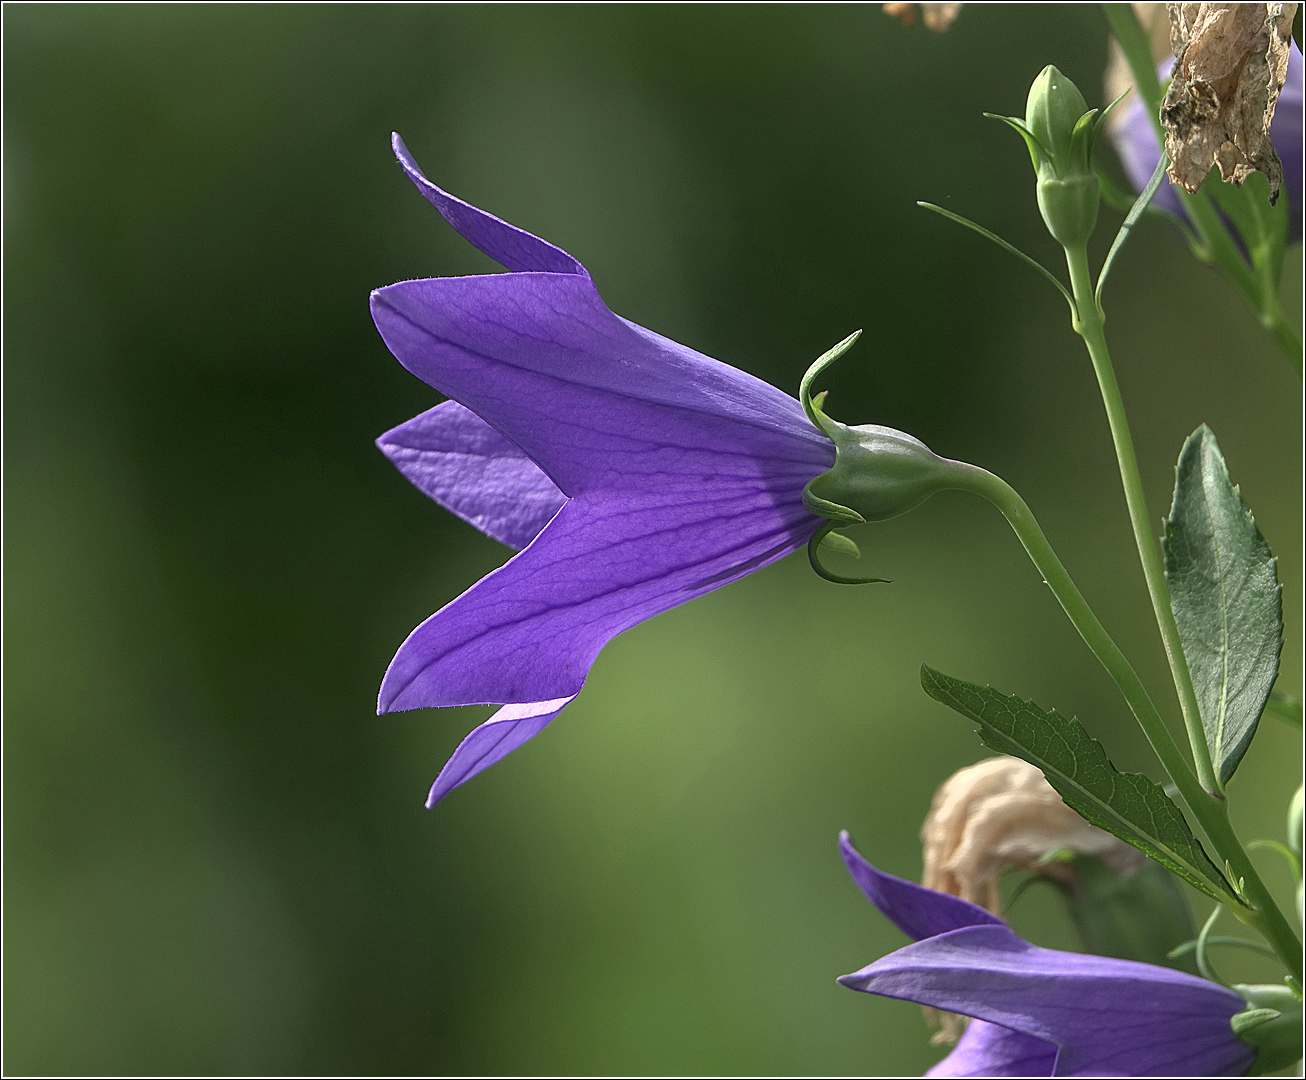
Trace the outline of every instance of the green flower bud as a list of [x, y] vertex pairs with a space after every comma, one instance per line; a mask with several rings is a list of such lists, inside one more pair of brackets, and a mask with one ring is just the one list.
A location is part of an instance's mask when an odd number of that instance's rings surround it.
[[1074, 132], [1081, 119], [1089, 111], [1085, 100], [1075, 84], [1050, 64], [1043, 69], [1032, 85], [1027, 100], [1025, 125], [1040, 146], [1050, 165], [1057, 175], [1068, 176], [1075, 168], [1084, 169], [1089, 165], [1086, 157], [1081, 158], [1083, 145], [1075, 146]]
[[1037, 176], [1037, 198], [1041, 214], [1050, 232], [1064, 247], [1076, 247], [1084, 244], [1096, 224], [1100, 195], [1100, 184], [1091, 162], [1093, 146], [1105, 115], [1089, 109], [1077, 86], [1050, 64], [1037, 77], [1030, 89], [1025, 120], [999, 116], [1025, 138]]
[[1233, 987], [1248, 1003], [1249, 1008], [1234, 1015], [1230, 1021], [1234, 1034], [1257, 1049], [1257, 1055], [1252, 1075], [1273, 1073], [1292, 1065], [1301, 1059], [1303, 1051], [1302, 1032], [1303, 1010], [1301, 997], [1287, 985], [1237, 985]]

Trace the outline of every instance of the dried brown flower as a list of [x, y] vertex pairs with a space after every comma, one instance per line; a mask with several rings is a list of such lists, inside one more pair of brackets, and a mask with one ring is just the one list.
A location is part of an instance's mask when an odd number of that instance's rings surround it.
[[1270, 123], [1287, 71], [1291, 27], [1298, 4], [1204, 3], [1167, 3], [1172, 47], [1177, 59], [1171, 84], [1162, 104], [1161, 118], [1166, 131], [1166, 150], [1171, 159], [1170, 179], [1195, 193], [1216, 164], [1223, 180], [1239, 185], [1255, 170], [1267, 175], [1273, 204], [1282, 182], [1282, 165], [1270, 141]]
[[[928, 29], [941, 33], [947, 30], [956, 19], [963, 5], [962, 3], [920, 3], [924, 23]], [[915, 24], [915, 5], [910, 3], [886, 3], [882, 5], [884, 13], [899, 20], [909, 27]]]
[[[999, 874], [1010, 866], [1070, 883], [1074, 869], [1053, 857], [1064, 850], [1096, 857], [1119, 874], [1130, 874], [1143, 864], [1144, 855], [1107, 832], [1093, 826], [1066, 805], [1037, 768], [1020, 759], [1000, 755], [958, 771], [939, 787], [921, 830], [924, 868], [923, 885], [977, 903], [995, 914], [1002, 915]], [[955, 1042], [964, 1027], [963, 1018], [926, 1009], [927, 1018], [941, 1028], [931, 1039], [935, 1044]]]

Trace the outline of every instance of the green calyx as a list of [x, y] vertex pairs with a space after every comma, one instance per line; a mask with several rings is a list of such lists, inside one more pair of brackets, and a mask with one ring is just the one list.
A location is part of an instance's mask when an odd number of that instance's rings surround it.
[[1092, 165], [1093, 147], [1107, 113], [1089, 109], [1077, 86], [1050, 64], [1038, 75], [1030, 89], [1025, 119], [996, 116], [1023, 136], [1037, 175], [1037, 194], [1040, 211], [1051, 234], [1066, 247], [1084, 244], [1095, 226], [1100, 198], [1100, 183]]
[[826, 394], [811, 395], [813, 381], [855, 342], [861, 331], [856, 332], [817, 359], [802, 380], [799, 397], [809, 418], [834, 444], [837, 454], [833, 468], [811, 480], [803, 490], [803, 504], [809, 512], [830, 522], [819, 531], [808, 548], [813, 567], [827, 579], [849, 584], [886, 580], [877, 578], [853, 579], [830, 573], [820, 563], [816, 552], [822, 548], [852, 553], [848, 539], [832, 532], [836, 525], [888, 520], [912, 509], [940, 490], [956, 486], [952, 463], [936, 455], [917, 439], [896, 430], [876, 425], [848, 426], [830, 418], [823, 409]]
[[1303, 1054], [1302, 1031], [1303, 1009], [1301, 995], [1294, 986], [1271, 985], [1236, 985], [1232, 988], [1248, 1002], [1248, 1008], [1234, 1015], [1230, 1022], [1234, 1035], [1256, 1048], [1258, 1054], [1250, 1075], [1262, 1075], [1279, 1071], [1299, 1061]]

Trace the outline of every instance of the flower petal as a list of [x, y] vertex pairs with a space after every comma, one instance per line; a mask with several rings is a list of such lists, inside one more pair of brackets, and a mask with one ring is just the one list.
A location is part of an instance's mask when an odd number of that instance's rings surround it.
[[428, 180], [418, 167], [400, 137], [392, 133], [392, 149], [408, 176], [427, 199], [462, 236], [487, 255], [512, 271], [557, 273], [588, 276], [587, 271], [578, 261], [558, 247], [452, 196]]
[[588, 277], [547, 274], [513, 274], [403, 282], [373, 293], [372, 315], [389, 348], [405, 367], [432, 386], [466, 406], [517, 445], [542, 468], [568, 497], [596, 488], [644, 491], [720, 479], [750, 480], [778, 473], [786, 490], [803, 474], [799, 487], [833, 463], [832, 443], [807, 420], [797, 400], [764, 382], [618, 318], [607, 309]]
[[1233, 1036], [1228, 1020], [1245, 1006], [1238, 995], [1214, 983], [1172, 969], [1130, 961], [1039, 948], [1021, 940], [1006, 925], [969, 927], [911, 944], [838, 981], [852, 988], [976, 1017], [1054, 1044], [1060, 1049], [1054, 1075], [1122, 1075], [1211, 1076], [1241, 1075], [1253, 1059], [1253, 1049]]
[[1057, 1048], [1048, 1042], [981, 1020], [973, 1020], [950, 1054], [926, 1073], [926, 1077], [1051, 1077], [1057, 1058]]
[[433, 500], [493, 538], [519, 550], [531, 542], [567, 499], [523, 451], [457, 402], [448, 401], [391, 430], [376, 441], [378, 446], [412, 484]]
[[463, 740], [442, 769], [430, 791], [426, 803], [427, 808], [431, 808], [452, 790], [496, 762], [540, 732], [574, 697], [566, 697], [547, 701], [503, 706], [487, 721], [476, 728]]
[[840, 850], [849, 873], [871, 902], [891, 921], [907, 935], [917, 941], [964, 927], [980, 925], [1006, 926], [1002, 920], [975, 904], [883, 872], [863, 858], [853, 845], [846, 830], [840, 833]]
[[420, 625], [402, 645], [387, 671], [380, 693], [379, 712], [475, 703], [536, 702], [576, 695], [602, 645], [624, 629], [765, 566], [805, 544], [821, 522], [803, 509], [798, 488], [786, 504], [777, 504], [764, 482], [749, 485], [703, 485], [700, 490], [592, 495], [570, 501], [527, 548]]
[[641, 621], [738, 578], [802, 546], [819, 525], [795, 497], [789, 507], [777, 507], [763, 485], [750, 490], [715, 491], [709, 486], [692, 499], [684, 492], [587, 498], [569, 502], [533, 544], [419, 626], [399, 650], [381, 688], [381, 711], [472, 703], [537, 701], [577, 694], [597, 653], [610, 638]]

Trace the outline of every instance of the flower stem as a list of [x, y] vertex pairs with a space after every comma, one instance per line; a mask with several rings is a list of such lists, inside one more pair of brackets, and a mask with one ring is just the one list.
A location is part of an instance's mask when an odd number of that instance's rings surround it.
[[1085, 341], [1100, 388], [1109, 423], [1131, 523], [1150, 598], [1179, 698], [1200, 785], [1211, 795], [1223, 799], [1223, 789], [1213, 768], [1196, 696], [1169, 597], [1160, 552], [1151, 533], [1148, 514], [1130, 431], [1102, 328], [1102, 318], [1093, 300], [1093, 289], [1086, 251], [1083, 246], [1065, 251], [1079, 314], [1075, 329]]
[[1234, 886], [1240, 882], [1251, 907], [1229, 904], [1239, 919], [1259, 930], [1291, 973], [1301, 979], [1302, 963], [1301, 944], [1256, 871], [1228, 821], [1226, 802], [1212, 797], [1200, 785], [1134, 669], [1098, 619], [1060, 561], [1023, 498], [1002, 479], [977, 466], [952, 461], [957, 487], [983, 496], [1001, 511], [1086, 644], [1116, 683], [1152, 747], [1198, 823], [1232, 873]]

